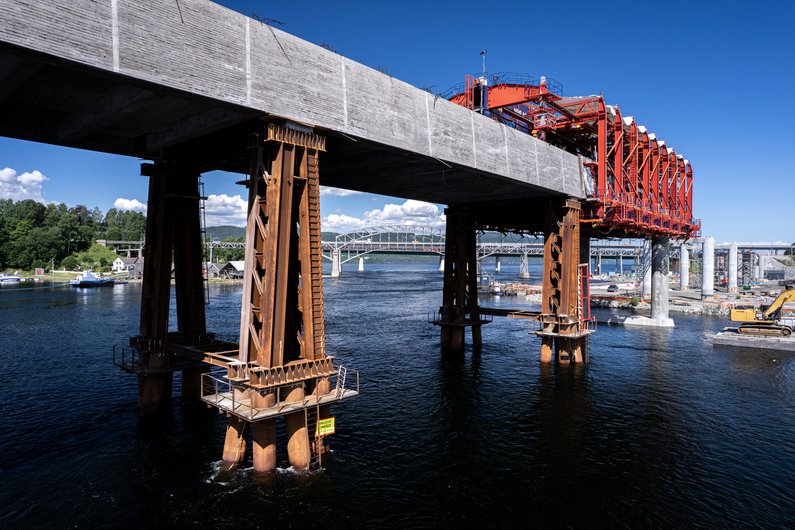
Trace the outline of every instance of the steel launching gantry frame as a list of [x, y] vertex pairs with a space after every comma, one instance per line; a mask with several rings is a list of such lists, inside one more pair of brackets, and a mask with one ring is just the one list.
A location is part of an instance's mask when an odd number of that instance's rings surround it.
[[579, 97], [562, 97], [560, 84], [550, 79], [505, 73], [488, 76], [466, 76], [464, 84], [453, 88], [445, 95], [450, 101], [487, 115], [500, 122], [583, 157], [589, 196], [583, 207], [581, 222], [610, 237], [644, 237], [660, 235], [683, 239], [698, 236], [701, 220], [694, 219], [692, 206], [693, 172], [690, 162], [630, 117], [623, 117], [618, 106], [607, 105], [602, 95]]

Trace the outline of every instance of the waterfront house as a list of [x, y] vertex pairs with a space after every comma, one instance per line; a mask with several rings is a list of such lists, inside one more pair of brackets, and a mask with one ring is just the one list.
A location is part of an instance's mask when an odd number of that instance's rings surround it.
[[221, 268], [218, 276], [231, 279], [242, 279], [244, 271], [244, 261], [229, 261]]
[[136, 278], [141, 278], [143, 274], [143, 260], [136, 257], [120, 257], [115, 258], [111, 268], [114, 273], [120, 273], [127, 272], [129, 276]]

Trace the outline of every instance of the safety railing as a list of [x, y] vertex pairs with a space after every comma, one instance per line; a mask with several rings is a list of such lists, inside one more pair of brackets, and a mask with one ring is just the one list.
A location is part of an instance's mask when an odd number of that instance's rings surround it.
[[117, 347], [115, 344], [112, 348], [112, 354], [113, 364], [126, 371], [133, 372], [140, 371], [143, 366], [140, 360], [140, 355], [136, 349], [124, 347]]
[[459, 307], [450, 307], [448, 308], [441, 308], [436, 311], [429, 311], [427, 314], [427, 322], [434, 324], [449, 323], [453, 324], [457, 323], [472, 324], [476, 321], [483, 324], [493, 322], [493, 316], [478, 313], [474, 315], [467, 309]]
[[[355, 379], [355, 391], [348, 384], [349, 370], [341, 365], [334, 374], [336, 380], [327, 394], [319, 395], [312, 394], [308, 385], [311, 381], [307, 380], [276, 385], [264, 388], [259, 387], [255, 388], [226, 378], [219, 372], [202, 374], [202, 400], [222, 410], [236, 415], [249, 421], [253, 421], [286, 414], [321, 404], [326, 404], [357, 395], [360, 391], [360, 374], [358, 370], [350, 370]], [[251, 399], [257, 395], [267, 394], [275, 395], [275, 404], [268, 407], [255, 406]], [[284, 401], [297, 387], [303, 389], [303, 396], [300, 400]]]

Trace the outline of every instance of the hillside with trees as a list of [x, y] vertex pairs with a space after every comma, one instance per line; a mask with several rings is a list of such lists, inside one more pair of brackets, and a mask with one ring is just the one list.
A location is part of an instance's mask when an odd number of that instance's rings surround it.
[[95, 244], [96, 239], [119, 240], [142, 240], [145, 228], [145, 216], [139, 212], [122, 211], [112, 208], [105, 214], [98, 208], [89, 209], [82, 205], [70, 207], [65, 204], [44, 204], [31, 200], [15, 201], [3, 198], [0, 202], [0, 270], [12, 269], [29, 270], [36, 267], [64, 266], [73, 270], [77, 265], [91, 267], [107, 267], [113, 260], [113, 252]]

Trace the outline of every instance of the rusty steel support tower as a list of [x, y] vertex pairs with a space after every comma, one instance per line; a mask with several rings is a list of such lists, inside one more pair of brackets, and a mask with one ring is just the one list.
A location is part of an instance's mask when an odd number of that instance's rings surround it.
[[[131, 338], [130, 343], [139, 355], [121, 366], [137, 374], [139, 382], [139, 409], [142, 417], [154, 415], [171, 396], [173, 372], [182, 371], [182, 394], [184, 398], [198, 399], [200, 395], [200, 376], [206, 369], [198, 359], [177, 359], [169, 343], [194, 344], [211, 340], [211, 336], [206, 334], [204, 288], [201, 268], [202, 258], [200, 211], [199, 175], [175, 165], [160, 164], [142, 164], [142, 174], [150, 178], [145, 245], [143, 249], [144, 265], [139, 335]], [[176, 290], [177, 332], [168, 333], [172, 258]]]
[[487, 322], [481, 319], [478, 304], [478, 296], [476, 232], [472, 215], [465, 207], [450, 207], [445, 210], [446, 218], [446, 231], [442, 306], [433, 323], [441, 327], [441, 343], [442, 351], [451, 353], [462, 352], [464, 348], [466, 328], [472, 327], [472, 346], [474, 351], [479, 351], [482, 346], [481, 326]]
[[[272, 471], [276, 466], [276, 418], [284, 416], [289, 463], [296, 469], [306, 469], [320, 464], [325, 451], [324, 439], [318, 434], [317, 421], [328, 415], [328, 404], [359, 393], [345, 388], [345, 369], [336, 370], [325, 349], [320, 220], [318, 152], [325, 150], [325, 139], [303, 128], [291, 128], [269, 124], [264, 136], [257, 136], [251, 152], [251, 167], [247, 183], [249, 194], [240, 342], [237, 356], [216, 355], [213, 363], [226, 368], [226, 376], [220, 379], [209, 374], [205, 375], [205, 400], [229, 415], [223, 454], [224, 469], [235, 469], [245, 456], [247, 427], [251, 425], [253, 444], [253, 468], [258, 473]], [[332, 389], [331, 378], [337, 376], [336, 386]]]
[[[150, 177], [142, 294], [140, 335], [130, 338], [131, 351], [122, 350], [121, 358], [113, 362], [139, 378], [139, 401], [141, 416], [153, 416], [171, 397], [173, 372], [182, 371], [182, 397], [199, 398], [229, 417], [223, 453], [224, 470], [233, 470], [243, 461], [249, 430], [253, 439], [253, 464], [255, 472], [268, 472], [276, 468], [276, 421], [283, 416], [289, 462], [296, 470], [320, 466], [327, 447], [325, 435], [333, 432], [333, 418], [328, 418], [330, 404], [358, 395], [358, 372], [354, 372], [346, 389], [347, 369], [335, 366], [325, 349], [318, 154], [325, 149], [325, 138], [303, 127], [268, 124], [265, 130], [253, 135], [249, 150], [248, 207], [244, 277], [239, 344], [219, 340], [206, 331], [204, 287], [202, 269], [200, 174], [172, 163], [143, 164], [142, 173]], [[168, 332], [172, 258], [176, 293], [177, 332]]]
[[572, 199], [566, 199], [559, 205], [552, 204], [547, 208], [544, 235], [544, 251], [542, 289], [542, 310], [539, 316], [540, 329], [536, 333], [542, 340], [540, 360], [543, 364], [553, 361], [553, 352], [558, 363], [579, 362], [587, 362], [588, 358], [587, 340], [591, 331], [587, 329], [583, 313], [583, 291], [585, 287], [582, 276], [580, 262], [580, 225], [581, 206], [579, 201]]

